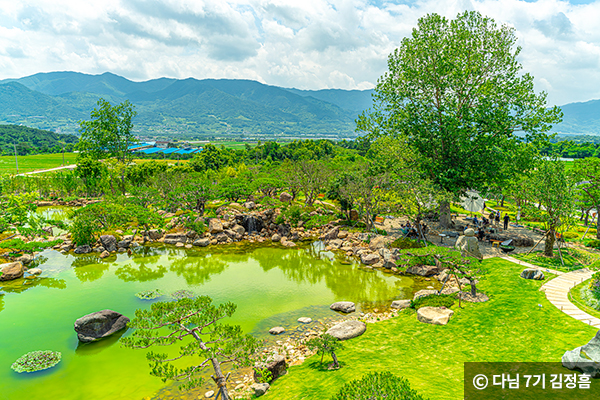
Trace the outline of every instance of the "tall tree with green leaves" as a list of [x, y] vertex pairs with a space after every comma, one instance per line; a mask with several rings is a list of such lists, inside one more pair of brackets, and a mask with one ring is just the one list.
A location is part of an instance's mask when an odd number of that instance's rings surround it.
[[[478, 13], [466, 11], [451, 21], [437, 14], [430, 14], [420, 19], [411, 36], [404, 39], [388, 60], [388, 71], [379, 80], [375, 90], [373, 109], [363, 113], [357, 120], [357, 129], [373, 136], [406, 134], [410, 144], [416, 151], [420, 168], [435, 185], [457, 197], [469, 188], [481, 188], [492, 185], [502, 179], [502, 171], [522, 141], [535, 142], [545, 140], [552, 123], [561, 122], [562, 114], [558, 107], [546, 108], [546, 93], [534, 93], [533, 77], [529, 74], [523, 74], [517, 57], [522, 49], [516, 45], [515, 29], [504, 25], [498, 27], [493, 20]], [[449, 202], [442, 202], [442, 224], [449, 225]], [[514, 132], [523, 132], [522, 139], [516, 136]]]
[[109, 157], [115, 158], [122, 163], [126, 163], [132, 159], [133, 155], [129, 150], [129, 146], [137, 142], [137, 140], [132, 132], [133, 126], [132, 120], [136, 114], [134, 106], [128, 101], [114, 106], [109, 102], [101, 97], [97, 103], [98, 107], [94, 108], [91, 113], [91, 119], [88, 121], [80, 121], [80, 131], [81, 137], [78, 146], [83, 156], [88, 156], [94, 159], [100, 159]]
[[[229, 364], [236, 366], [250, 366], [254, 355], [259, 348], [260, 342], [249, 334], [243, 334], [240, 325], [233, 326], [220, 323], [219, 321], [232, 315], [236, 308], [235, 304], [229, 302], [215, 307], [210, 296], [200, 296], [193, 299], [187, 298], [172, 302], [159, 302], [152, 304], [150, 310], [136, 310], [135, 317], [128, 323], [128, 327], [135, 329], [132, 335], [121, 339], [121, 343], [126, 347], [146, 349], [155, 346], [170, 346], [181, 342], [180, 355], [171, 358], [166, 354], [148, 353], [147, 357], [151, 364], [151, 374], [163, 379], [184, 382], [180, 387], [190, 389], [201, 385], [203, 381], [201, 373], [210, 366], [214, 372], [213, 378], [218, 388], [217, 396], [221, 395], [222, 400], [230, 400], [227, 388], [227, 376], [223, 373], [222, 365]], [[191, 357], [195, 360], [190, 367], [180, 367], [172, 364], [178, 360]]]
[[[565, 169], [565, 163], [556, 159], [552, 160], [541, 160], [534, 171], [530, 176], [531, 181], [530, 183], [532, 198], [531, 206], [529, 213], [533, 214], [540, 220], [544, 222], [546, 230], [544, 256], [553, 257], [553, 249], [556, 237], [556, 232], [558, 228], [566, 229], [575, 211], [575, 182]], [[533, 207], [533, 204], [538, 204], [542, 207]]]
[[[588, 158], [575, 160], [573, 171], [575, 179], [578, 183], [577, 187], [578, 191], [581, 195], [584, 204], [586, 204], [595, 209], [597, 214], [600, 212], [600, 159], [592, 157]], [[600, 218], [596, 217], [597, 228], [596, 237], [600, 240]]]

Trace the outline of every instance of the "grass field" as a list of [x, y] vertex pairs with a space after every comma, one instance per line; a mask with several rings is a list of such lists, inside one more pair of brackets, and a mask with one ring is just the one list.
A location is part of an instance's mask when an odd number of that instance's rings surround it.
[[288, 374], [274, 382], [264, 399], [329, 399], [345, 383], [372, 371], [389, 371], [408, 380], [412, 387], [431, 400], [463, 399], [463, 386], [464, 362], [484, 361], [541, 362], [560, 361], [564, 352], [587, 343], [598, 330], [568, 316], [549, 303], [539, 288], [544, 282], [526, 280], [519, 277], [523, 267], [500, 259], [490, 259], [484, 261], [489, 271], [478, 287], [490, 297], [490, 301], [478, 304], [468, 303], [460, 310], [456, 304], [451, 308], [456, 312], [447, 326], [428, 325], [418, 322], [414, 311], [404, 310], [395, 318], [369, 325], [365, 334], [346, 343], [346, 349], [339, 351], [338, 358], [342, 366], [341, 370], [331, 371], [320, 365], [318, 356], [313, 356], [299, 366], [291, 367]]
[[569, 300], [579, 308], [585, 312], [595, 317], [600, 318], [600, 311], [588, 306], [586, 302], [581, 295], [581, 291], [582, 287], [586, 287], [590, 284], [590, 280], [587, 280], [572, 288], [569, 292]]
[[[56, 154], [31, 155], [25, 156], [18, 156], [18, 172], [21, 173], [47, 169], [59, 167], [63, 165], [63, 156], [61, 152]], [[10, 173], [12, 174], [17, 172], [14, 156], [0, 156], [0, 173]], [[77, 155], [76, 153], [64, 153], [65, 165], [70, 165], [75, 164]]]

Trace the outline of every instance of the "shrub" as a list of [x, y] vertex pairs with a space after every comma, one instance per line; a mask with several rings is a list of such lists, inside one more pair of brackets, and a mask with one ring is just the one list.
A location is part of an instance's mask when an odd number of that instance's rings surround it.
[[335, 396], [330, 400], [425, 400], [416, 390], [412, 389], [408, 381], [389, 372], [373, 372], [365, 375], [359, 379], [351, 381], [345, 384]]
[[311, 217], [310, 217], [306, 223], [305, 222], [304, 227], [307, 229], [311, 229], [315, 227], [320, 227], [325, 225], [334, 220], [335, 218], [334, 216], [326, 215], [315, 215]]
[[47, 350], [48, 351], [36, 351], [30, 352], [22, 356], [11, 365], [11, 369], [19, 373], [26, 372], [34, 372], [50, 368], [59, 363], [61, 359], [61, 353]]
[[589, 288], [596, 296], [596, 297], [600, 299], [600, 272], [597, 272], [592, 275], [592, 277], [590, 281]]
[[579, 237], [579, 235], [577, 233], [573, 232], [565, 232], [563, 235], [564, 238], [567, 239], [574, 239]]
[[50, 248], [58, 244], [63, 243], [63, 240], [59, 239], [53, 241], [45, 242], [40, 242], [34, 241], [25, 243], [22, 239], [10, 239], [0, 243], [0, 248], [5, 249], [10, 249], [23, 251], [27, 253], [31, 253], [41, 251], [46, 248]]
[[410, 307], [416, 310], [422, 307], [430, 306], [431, 307], [442, 307], [450, 308], [454, 303], [455, 299], [455, 295], [449, 295], [439, 294], [441, 295], [434, 294], [429, 295], [421, 297], [415, 300], [412, 300]]
[[398, 238], [389, 245], [393, 248], [404, 249], [421, 248], [426, 246], [421, 242], [418, 242], [414, 240], [407, 238]]
[[193, 217], [189, 217], [185, 222], [184, 226], [188, 229], [189, 229], [197, 233], [197, 234], [201, 234], [207, 231], [207, 227], [205, 225], [203, 220], [201, 219], [194, 220]]
[[587, 247], [592, 247], [598, 249], [600, 248], [600, 240], [596, 239], [592, 240], [591, 240], [588, 242], [586, 244]]

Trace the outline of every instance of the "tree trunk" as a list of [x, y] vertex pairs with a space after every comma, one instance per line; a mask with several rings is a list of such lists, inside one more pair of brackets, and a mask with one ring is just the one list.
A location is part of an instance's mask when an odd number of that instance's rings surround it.
[[440, 203], [439, 216], [439, 221], [442, 227], [446, 228], [450, 228], [451, 226], [451, 216], [450, 203], [446, 201], [444, 201]]
[[475, 281], [472, 277], [468, 277], [470, 283], [471, 289], [471, 295], [474, 299], [477, 295], [477, 291]]
[[556, 227], [552, 226], [549, 229], [548, 233], [546, 236], [544, 252], [544, 255], [548, 257], [554, 257], [553, 250], [555, 239], [555, 228]]
[[338, 368], [340, 367], [339, 364], [336, 354], [333, 352], [331, 352], [331, 354], [333, 361], [333, 366], [334, 368]]
[[501, 205], [499, 206], [504, 207], [505, 197], [506, 196], [502, 195], [501, 204]]
[[600, 239], [600, 207], [598, 206], [596, 206], [596, 229], [597, 227], [596, 238], [599, 239]]

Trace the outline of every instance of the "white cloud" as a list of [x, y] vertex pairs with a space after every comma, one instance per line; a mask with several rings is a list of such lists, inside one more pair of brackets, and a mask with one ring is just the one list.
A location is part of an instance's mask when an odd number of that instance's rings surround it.
[[436, 12], [450, 18], [467, 9], [474, 10], [514, 27], [523, 50], [520, 57], [524, 70], [536, 77], [536, 89], [547, 91], [549, 103], [556, 104], [600, 98], [600, 0], [585, 5], [575, 5], [559, 0], [540, 0], [533, 2], [517, 0], [422, 0], [395, 2], [374, 2], [366, 0], [182, 0], [111, 0], [92, 3], [72, 0], [31, 1], [27, 3], [0, 0], [0, 78], [19, 77], [45, 71], [68, 70], [90, 73], [115, 72], [130, 79], [143, 80], [165, 76], [179, 78], [238, 78], [253, 79], [270, 84], [309, 89], [332, 88], [363, 89], [372, 87], [387, 68], [387, 57], [425, 14]]

